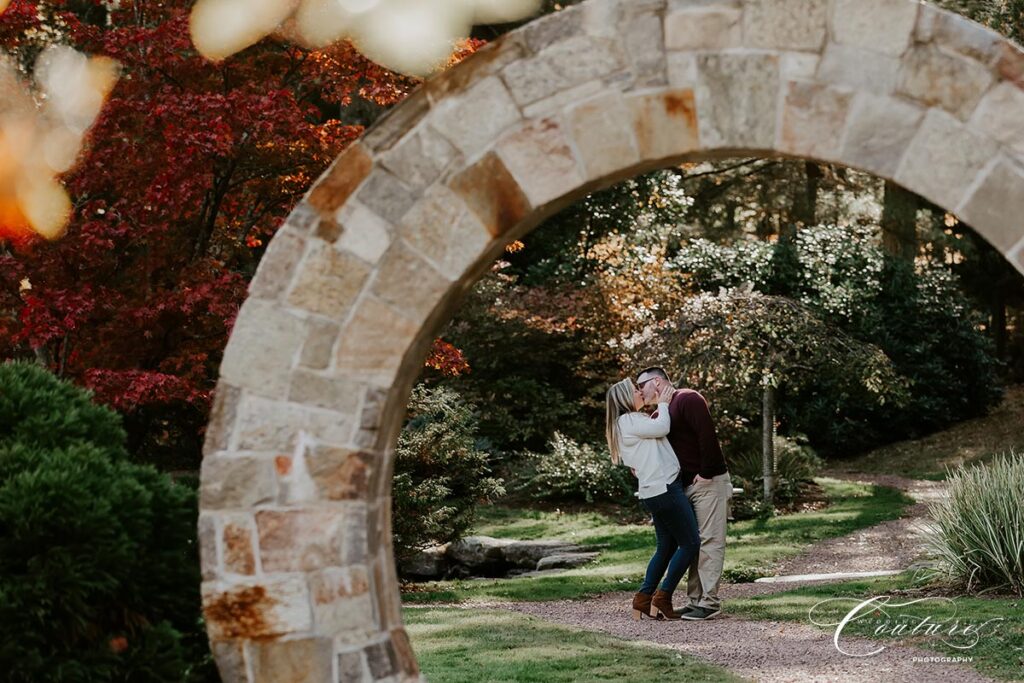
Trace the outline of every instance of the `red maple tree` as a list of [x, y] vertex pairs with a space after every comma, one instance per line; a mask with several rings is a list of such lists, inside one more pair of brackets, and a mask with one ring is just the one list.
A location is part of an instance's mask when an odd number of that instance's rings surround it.
[[[312, 51], [272, 37], [218, 64], [204, 60], [190, 45], [188, 27], [190, 0], [124, 0], [112, 7], [93, 0], [46, 2], [15, 0], [0, 18], [0, 48], [25, 58], [25, 30], [35, 25], [88, 54], [110, 56], [124, 65], [121, 78], [88, 136], [78, 165], [62, 179], [74, 202], [73, 216], [65, 238], [55, 242], [0, 243], [0, 358], [34, 356], [54, 371], [88, 387], [125, 416], [132, 449], [164, 467], [192, 469], [196, 464], [221, 354], [248, 283], [270, 239], [295, 203], [330, 162], [384, 109], [397, 103], [418, 85], [417, 80], [395, 74], [365, 59], [348, 43]], [[459, 351], [438, 345], [430, 359], [442, 371], [465, 371]], [[456, 58], [472, 52], [482, 43], [472, 42]]]

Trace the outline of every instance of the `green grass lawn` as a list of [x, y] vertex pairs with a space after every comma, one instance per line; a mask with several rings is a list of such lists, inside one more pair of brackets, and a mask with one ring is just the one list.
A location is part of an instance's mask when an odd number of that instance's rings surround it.
[[[640, 581], [654, 547], [653, 527], [641, 524], [621, 523], [608, 514], [597, 512], [568, 513], [493, 507], [482, 509], [474, 533], [497, 537], [525, 539], [562, 539], [584, 544], [605, 545], [598, 560], [583, 567], [548, 576], [435, 582], [406, 586], [402, 599], [407, 603], [454, 602], [470, 600], [551, 600], [581, 597], [616, 590], [634, 590]], [[771, 574], [772, 563], [796, 554], [812, 542], [849, 533], [899, 516], [911, 499], [895, 489], [822, 478], [816, 481], [825, 489], [830, 504], [825, 509], [797, 513], [766, 519], [740, 521], [729, 524], [725, 570], [725, 580], [749, 580], [757, 576]]]
[[450, 608], [406, 608], [404, 618], [423, 672], [431, 683], [534, 682], [555, 683], [577, 681], [695, 681], [736, 682], [744, 680], [723, 669], [661, 647], [633, 644], [610, 636], [575, 630], [550, 624], [534, 617], [507, 612]]
[[[949, 656], [974, 656], [971, 664], [984, 674], [1003, 680], [1024, 681], [1024, 599], [1009, 597], [964, 597], [948, 594], [923, 584], [908, 572], [897, 576], [807, 587], [773, 595], [729, 600], [729, 613], [749, 618], [779, 620], [811, 624], [809, 614], [812, 607], [826, 599], [845, 598], [821, 605], [814, 610], [817, 623], [835, 623], [861, 601], [876, 596], [891, 595], [893, 603], [902, 603], [928, 596], [949, 597], [941, 600], [929, 599], [924, 602], [871, 614], [843, 629], [843, 634], [876, 638], [880, 645], [902, 643], [921, 647]], [[901, 641], [888, 633], [876, 634], [875, 630], [883, 626], [888, 616], [890, 625], [904, 623], [907, 631], [927, 616], [929, 624], [938, 623], [948, 625], [960, 620], [961, 628], [969, 623], [978, 624], [990, 619], [1003, 619], [986, 628], [974, 647], [959, 649], [953, 645], [966, 646], [972, 641], [959, 630], [945, 643], [936, 636], [908, 636]], [[834, 633], [833, 625], [822, 629]], [[901, 613], [907, 618], [897, 618]]]

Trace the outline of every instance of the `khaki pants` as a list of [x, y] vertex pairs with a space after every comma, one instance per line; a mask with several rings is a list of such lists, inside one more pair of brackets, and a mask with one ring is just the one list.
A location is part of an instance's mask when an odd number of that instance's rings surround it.
[[692, 484], [684, 489], [694, 508], [701, 539], [700, 552], [690, 565], [687, 588], [690, 604], [717, 609], [720, 605], [718, 591], [723, 569], [726, 538], [726, 525], [729, 502], [732, 496], [732, 483], [729, 473], [714, 476], [710, 481]]

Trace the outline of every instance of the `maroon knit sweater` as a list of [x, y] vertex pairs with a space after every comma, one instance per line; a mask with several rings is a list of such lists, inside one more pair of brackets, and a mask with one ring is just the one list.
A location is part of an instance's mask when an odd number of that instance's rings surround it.
[[667, 438], [673, 449], [681, 467], [680, 478], [684, 486], [688, 486], [698, 473], [705, 478], [710, 478], [728, 471], [706, 399], [696, 391], [688, 389], [677, 389], [669, 404], [671, 426]]

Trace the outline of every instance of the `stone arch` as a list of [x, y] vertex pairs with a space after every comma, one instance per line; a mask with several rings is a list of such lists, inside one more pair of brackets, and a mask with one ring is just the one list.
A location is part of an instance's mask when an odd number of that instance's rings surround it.
[[641, 172], [687, 160], [734, 156], [791, 156], [838, 163], [893, 180], [963, 218], [1024, 271], [1024, 50], [978, 24], [911, 0], [589, 0], [509, 33], [461, 65], [428, 81], [341, 155], [289, 217], [268, 248], [227, 345], [204, 449], [199, 523], [204, 607], [210, 638], [225, 681], [336, 681], [355, 677], [417, 679], [418, 669], [402, 624], [390, 539], [390, 485], [394, 450], [408, 393], [434, 335], [468, 289], [507, 244], [580, 196]]

